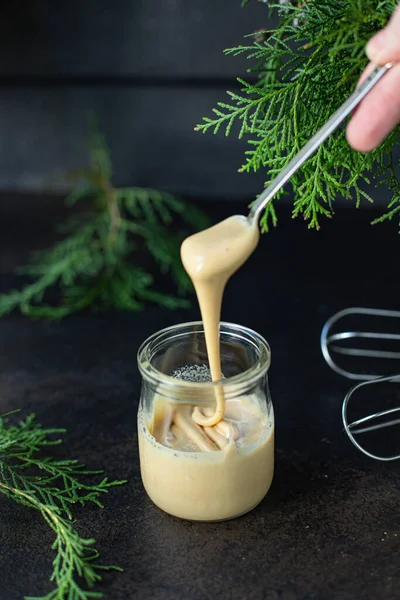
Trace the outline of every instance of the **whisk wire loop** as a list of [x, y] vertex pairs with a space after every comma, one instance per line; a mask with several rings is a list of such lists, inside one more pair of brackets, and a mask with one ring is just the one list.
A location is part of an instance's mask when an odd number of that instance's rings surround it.
[[[340, 366], [335, 362], [334, 355], [363, 358], [374, 359], [374, 370], [379, 368], [384, 360], [400, 360], [400, 351], [339, 346], [338, 342], [346, 340], [357, 340], [400, 341], [400, 334], [387, 332], [379, 332], [350, 330], [337, 333], [330, 333], [334, 325], [343, 318], [350, 316], [361, 316], [400, 319], [400, 311], [381, 309], [373, 309], [361, 307], [351, 307], [338, 312], [327, 320], [321, 332], [320, 343], [322, 354], [329, 367], [337, 373], [351, 380], [356, 380], [360, 382], [350, 388], [345, 397], [342, 406], [342, 419], [344, 428], [349, 438], [356, 448], [372, 459], [383, 461], [391, 461], [400, 459], [400, 454], [395, 454], [388, 456], [381, 456], [368, 451], [355, 439], [355, 435], [363, 434], [393, 426], [400, 426], [400, 406], [376, 412], [349, 423], [347, 414], [348, 406], [353, 394], [365, 386], [373, 384], [400, 383], [400, 374], [388, 375], [365, 373], [357, 373]], [[388, 416], [398, 415], [399, 418], [376, 422]]]

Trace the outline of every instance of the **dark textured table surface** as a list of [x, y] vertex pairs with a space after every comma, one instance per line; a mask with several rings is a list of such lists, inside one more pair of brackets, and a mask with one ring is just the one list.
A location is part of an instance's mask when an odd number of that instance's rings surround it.
[[[371, 228], [368, 223], [374, 214], [343, 209], [317, 233], [308, 231], [302, 221], [291, 221], [284, 210], [277, 230], [264, 237], [255, 255], [228, 286], [222, 318], [254, 328], [267, 338], [272, 346], [271, 387], [276, 414], [276, 474], [269, 494], [259, 507], [240, 519], [217, 524], [185, 523], [158, 510], [146, 496], [140, 480], [136, 427], [140, 380], [136, 367], [136, 350], [146, 336], [167, 325], [197, 318], [197, 309], [172, 313], [153, 306], [138, 314], [78, 315], [60, 323], [33, 322], [16, 314], [0, 320], [0, 385], [1, 413], [21, 407], [23, 414], [34, 412], [46, 427], [67, 427], [64, 452], [84, 460], [90, 467], [105, 468], [110, 478], [129, 478], [128, 486], [110, 491], [104, 511], [89, 508], [78, 512], [80, 533], [96, 537], [104, 563], [120, 563], [125, 573], [106, 576], [102, 591], [111, 600], [198, 600], [391, 599], [400, 598], [400, 462], [380, 463], [364, 457], [351, 444], [341, 428], [341, 403], [350, 383], [330, 371], [321, 357], [318, 335], [327, 317], [341, 308], [354, 305], [398, 309], [400, 293], [398, 270], [400, 242], [394, 223]], [[52, 536], [36, 513], [0, 497], [1, 600], [21, 600], [24, 594], [41, 595], [49, 591]], [[26, 260], [28, 249], [48, 244], [55, 209], [51, 201], [41, 210], [22, 210], [16, 200], [0, 209], [0, 266], [2, 291], [12, 284], [12, 268]], [[215, 219], [229, 214], [229, 203], [213, 208]]]

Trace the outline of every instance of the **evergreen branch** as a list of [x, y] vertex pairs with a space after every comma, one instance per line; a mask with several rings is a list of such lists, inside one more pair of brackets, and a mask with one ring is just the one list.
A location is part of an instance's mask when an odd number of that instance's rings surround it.
[[[217, 133], [224, 127], [226, 136], [236, 132], [238, 137], [246, 140], [248, 146], [240, 172], [266, 170], [266, 187], [351, 93], [367, 61], [364, 52], [365, 44], [375, 32], [384, 26], [396, 5], [396, 0], [388, 0], [378, 3], [370, 0], [312, 0], [301, 2], [288, 0], [287, 2], [269, 2], [268, 7], [279, 14], [279, 23], [276, 29], [257, 32], [253, 37], [253, 43], [226, 49], [225, 53], [235, 56], [244, 55], [253, 66], [247, 70], [259, 73], [259, 81], [253, 85], [239, 78], [241, 93], [228, 92], [228, 101], [218, 103], [211, 117], [205, 117], [196, 130]], [[342, 128], [327, 139], [316, 154], [308, 160], [289, 182], [293, 193], [293, 217], [302, 214], [310, 226], [318, 228], [321, 216], [333, 216], [333, 203], [338, 196], [354, 201], [357, 206], [363, 201], [371, 202], [372, 198], [363, 190], [363, 185], [371, 178], [378, 184], [387, 186], [393, 192], [387, 214], [382, 216], [379, 221], [392, 218], [399, 213], [399, 180], [395, 166], [390, 167], [387, 177], [381, 176], [387, 169], [388, 159], [399, 140], [400, 126], [377, 149], [366, 156], [350, 149]], [[261, 220], [261, 227], [267, 232], [270, 223], [276, 224], [276, 210], [270, 204]], [[275, 197], [275, 202], [283, 195], [282, 191]]]
[[[89, 204], [90, 210], [75, 215], [59, 229], [66, 237], [48, 250], [33, 255], [31, 264], [18, 271], [33, 280], [19, 290], [14, 290], [0, 297], [0, 317], [16, 309], [27, 315], [52, 319], [60, 319], [83, 309], [102, 310], [113, 309], [131, 311], [141, 310], [146, 302], [153, 302], [171, 309], [188, 306], [188, 301], [181, 296], [191, 290], [191, 284], [181, 264], [179, 253], [181, 241], [192, 229], [204, 229], [209, 223], [205, 216], [197, 209], [168, 193], [146, 188], [115, 188], [111, 182], [112, 167], [109, 153], [105, 140], [92, 118], [89, 143], [91, 162], [90, 168], [74, 172], [76, 186], [66, 199], [67, 206], [85, 202]], [[177, 285], [178, 298], [156, 289], [156, 280], [142, 265], [136, 264], [138, 251], [143, 256], [144, 249], [163, 275], [168, 274]], [[51, 303], [48, 293], [53, 287], [57, 293]]]
[[26, 600], [88, 600], [92, 598], [101, 598], [103, 594], [91, 590], [93, 586], [101, 581], [101, 570], [122, 570], [115, 566], [105, 567], [95, 562], [100, 554], [93, 546], [96, 540], [81, 538], [72, 520], [71, 506], [78, 504], [84, 506], [90, 502], [102, 508], [100, 496], [108, 492], [109, 488], [126, 483], [125, 481], [109, 481], [106, 477], [96, 484], [88, 484], [82, 479], [102, 474], [102, 471], [90, 471], [76, 460], [58, 460], [48, 456], [42, 457], [37, 454], [48, 446], [59, 445], [62, 440], [58, 438], [54, 439], [48, 436], [58, 435], [65, 431], [58, 429], [44, 429], [36, 422], [33, 414], [12, 427], [4, 417], [0, 419], [0, 492], [17, 503], [37, 510], [56, 535], [52, 548], [55, 552], [50, 580], [56, 587], [46, 596], [39, 598], [30, 597]]

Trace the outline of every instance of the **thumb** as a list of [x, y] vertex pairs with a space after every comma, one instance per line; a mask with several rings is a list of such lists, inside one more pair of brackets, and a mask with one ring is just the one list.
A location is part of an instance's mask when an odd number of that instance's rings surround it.
[[380, 31], [370, 39], [366, 47], [366, 53], [370, 61], [378, 65], [382, 65], [388, 62], [396, 61], [400, 61], [400, 6], [398, 3], [397, 7], [385, 28]]

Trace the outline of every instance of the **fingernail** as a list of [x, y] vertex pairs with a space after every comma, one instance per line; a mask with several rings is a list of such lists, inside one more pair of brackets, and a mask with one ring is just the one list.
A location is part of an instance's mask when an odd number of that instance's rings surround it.
[[368, 58], [374, 63], [381, 52], [388, 44], [388, 38], [390, 38], [386, 29], [383, 29], [370, 39], [366, 46], [365, 50]]

